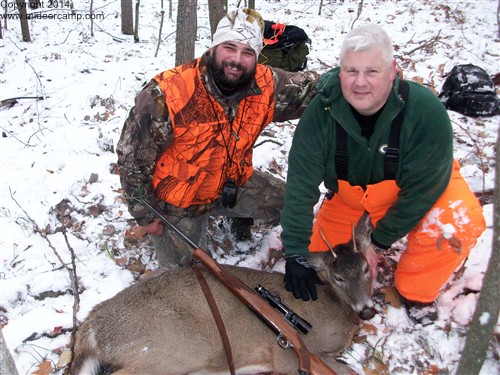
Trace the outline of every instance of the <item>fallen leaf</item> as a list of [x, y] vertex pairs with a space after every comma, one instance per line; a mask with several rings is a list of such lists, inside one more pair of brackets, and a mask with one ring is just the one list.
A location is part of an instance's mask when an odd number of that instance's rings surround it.
[[145, 267], [142, 262], [141, 257], [140, 255], [139, 258], [132, 262], [127, 266], [127, 268], [129, 271], [136, 272], [141, 274], [144, 273], [145, 269]]
[[36, 370], [31, 374], [35, 375], [47, 375], [51, 373], [52, 371], [52, 365], [50, 361], [46, 359], [43, 362], [38, 365]]
[[425, 368], [424, 375], [438, 375], [439, 373], [439, 367], [436, 365], [430, 365], [426, 370]]
[[63, 328], [62, 326], [57, 326], [53, 328], [52, 332], [49, 332], [48, 335], [50, 337], [56, 337], [62, 334]]
[[423, 78], [419, 76], [416, 76], [412, 78], [412, 81], [417, 83], [421, 85], [423, 85], [424, 80]]
[[140, 232], [138, 229], [139, 228], [138, 226], [134, 226], [129, 229], [126, 230], [124, 235], [126, 239], [138, 240], [142, 240], [144, 237], [141, 230]]
[[123, 258], [115, 258], [115, 263], [119, 266], [125, 266], [127, 263], [127, 258], [125, 257], [121, 257]]
[[376, 359], [372, 358], [369, 365], [364, 366], [363, 370], [364, 368], [365, 375], [390, 375], [389, 367], [389, 363], [383, 363]]
[[452, 331], [452, 325], [450, 321], [446, 322], [446, 323], [443, 328], [443, 331], [448, 334]]
[[57, 369], [61, 369], [65, 367], [70, 364], [72, 356], [71, 352], [68, 348], [67, 350], [64, 350], [59, 357], [56, 367]]
[[281, 175], [282, 171], [282, 169], [278, 163], [274, 159], [269, 163], [268, 168], [268, 169], [273, 171], [278, 174]]
[[104, 211], [104, 207], [100, 205], [95, 205], [88, 208], [88, 213], [95, 218], [102, 214]]
[[399, 296], [399, 294], [394, 287], [389, 287], [385, 286], [381, 288], [381, 292], [384, 294], [386, 303], [390, 303], [393, 306], [397, 308], [401, 308], [402, 304], [402, 302]]
[[360, 344], [366, 342], [367, 342], [367, 336], [365, 335], [355, 335], [352, 340], [355, 343]]
[[362, 331], [363, 331], [369, 334], [376, 334], [378, 331], [377, 327], [375, 325], [366, 323], [363, 323], [361, 327]]

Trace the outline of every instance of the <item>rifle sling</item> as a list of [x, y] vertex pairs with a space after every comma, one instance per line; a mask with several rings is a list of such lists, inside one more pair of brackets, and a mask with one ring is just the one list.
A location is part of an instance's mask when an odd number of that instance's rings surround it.
[[[286, 331], [291, 330], [296, 334], [292, 336], [296, 339], [292, 343], [292, 347], [296, 354], [299, 362], [299, 374], [308, 374], [317, 375], [321, 374], [336, 375], [336, 373], [324, 362], [313, 354], [309, 353], [298, 332], [288, 325], [285, 321], [283, 317], [268, 304], [254, 291], [230, 272], [223, 268], [203, 250], [197, 246], [194, 242], [164, 216], [143, 199], [138, 200], [159, 218], [165, 224], [176, 233], [188, 244], [194, 249], [193, 253], [193, 257], [190, 262], [196, 275], [201, 276], [199, 285], [207, 284], [201, 273], [195, 263], [195, 259], [200, 262], [230, 290], [241, 302], [250, 307], [252, 311], [281, 332], [280, 323], [275, 322], [282, 322], [284, 326], [284, 337], [287, 338]], [[230, 349], [228, 337], [217, 307], [215, 308], [214, 318], [219, 315], [220, 322], [220, 326], [219, 330], [225, 347], [229, 366], [232, 375], [235, 374], [231, 350]], [[206, 286], [207, 293], [202, 287], [207, 301], [212, 299], [213, 303], [209, 305], [214, 312], [212, 306], [216, 306], [214, 298], [207, 285]], [[259, 302], [257, 304], [253, 298], [257, 298]], [[316, 369], [312, 369], [313, 365]]]
[[190, 265], [194, 272], [209, 306], [215, 321], [221, 337], [226, 354], [228, 364], [231, 375], [235, 375], [235, 371], [233, 358], [230, 344], [226, 329], [215, 300], [208, 284], [206, 280], [200, 271], [195, 260], [191, 258]]

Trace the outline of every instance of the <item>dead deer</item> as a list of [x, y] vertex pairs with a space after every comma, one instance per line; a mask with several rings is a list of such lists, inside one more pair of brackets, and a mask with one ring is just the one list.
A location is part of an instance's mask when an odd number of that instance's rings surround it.
[[[96, 374], [102, 364], [117, 374], [201, 374], [228, 373], [226, 354], [212, 314], [192, 269], [180, 268], [173, 270], [164, 270], [125, 289], [112, 298], [97, 305], [81, 325], [77, 333], [72, 373], [76, 375]], [[282, 302], [312, 325], [311, 331], [302, 338], [309, 351], [315, 354], [338, 373], [349, 373], [349, 369], [335, 360], [335, 355], [349, 345], [359, 322], [359, 317], [372, 318], [375, 312], [371, 298], [372, 275], [362, 252], [369, 229], [369, 220], [362, 219], [356, 228], [356, 238], [348, 244], [338, 246], [330, 252], [311, 254], [310, 261], [325, 285], [318, 287], [318, 300], [305, 302], [297, 299], [284, 289], [283, 274], [234, 266], [223, 266], [251, 288], [261, 285], [274, 294], [280, 296]], [[245, 374], [262, 372], [293, 373], [297, 371], [297, 359], [292, 349], [285, 350], [276, 344], [276, 334], [271, 330], [243, 304], [209, 271], [200, 267], [216, 300], [229, 337], [235, 366], [237, 374]]]

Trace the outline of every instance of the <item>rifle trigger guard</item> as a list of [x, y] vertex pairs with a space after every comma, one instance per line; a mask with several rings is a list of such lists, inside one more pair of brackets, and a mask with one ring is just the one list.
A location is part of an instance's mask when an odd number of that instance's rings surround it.
[[284, 349], [291, 348], [292, 346], [290, 342], [284, 335], [280, 333], [277, 337], [277, 342], [280, 347]]

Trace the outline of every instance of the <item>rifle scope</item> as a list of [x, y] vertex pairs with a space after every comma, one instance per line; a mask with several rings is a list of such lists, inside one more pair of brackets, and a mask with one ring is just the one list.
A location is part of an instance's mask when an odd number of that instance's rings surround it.
[[296, 329], [297, 329], [306, 335], [311, 329], [312, 325], [304, 319], [295, 313], [282, 302], [280, 297], [269, 292], [269, 291], [259, 284], [255, 289], [262, 298], [270, 305], [278, 310], [283, 313], [286, 320]]

